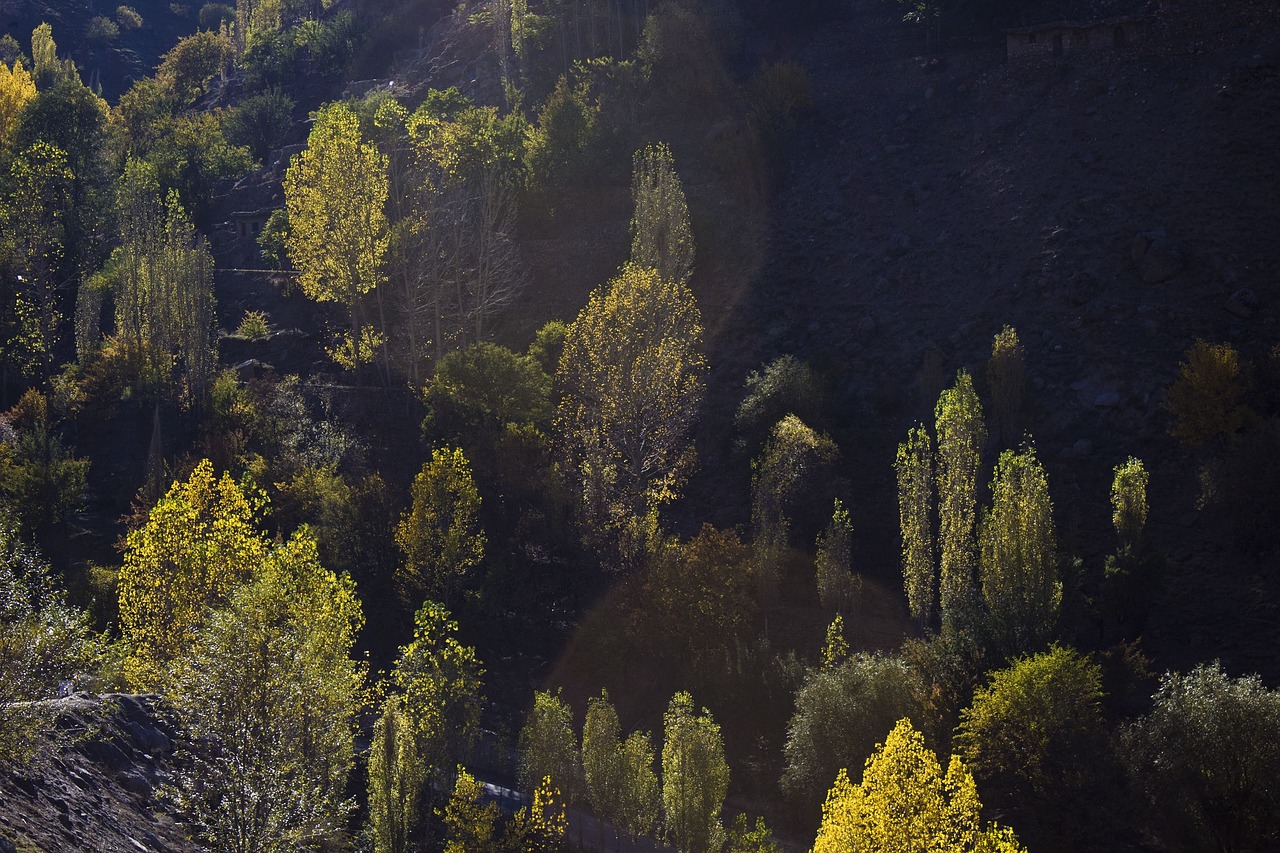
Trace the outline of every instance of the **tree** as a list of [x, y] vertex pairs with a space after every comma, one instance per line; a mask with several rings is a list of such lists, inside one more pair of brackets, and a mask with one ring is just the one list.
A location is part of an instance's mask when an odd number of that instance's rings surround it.
[[362, 140], [357, 117], [345, 104], [333, 103], [319, 110], [305, 150], [293, 158], [285, 176], [284, 185], [289, 226], [287, 247], [290, 258], [299, 271], [299, 286], [311, 300], [342, 302], [348, 310], [350, 329], [348, 340], [357, 364], [361, 360], [365, 338], [361, 297], [379, 285], [388, 239], [384, 208], [388, 191], [386, 157]]
[[64, 260], [67, 222], [71, 213], [73, 176], [67, 165], [67, 157], [64, 151], [43, 141], [37, 141], [14, 156], [10, 166], [9, 189], [1, 216], [6, 232], [4, 251], [20, 282], [15, 303], [19, 324], [18, 339], [24, 352], [26, 373], [44, 383], [51, 377], [63, 320], [63, 296], [71, 277]]
[[382, 712], [374, 726], [368, 758], [368, 794], [370, 827], [376, 853], [407, 853], [410, 848], [410, 834], [416, 822], [419, 793], [426, 777], [426, 769], [418, 753], [413, 730], [404, 713], [402, 696], [390, 696], [383, 704]]
[[634, 837], [651, 835], [658, 824], [661, 805], [661, 789], [657, 775], [654, 770], [655, 756], [649, 733], [636, 731], [630, 734], [619, 746], [620, 754], [618, 796], [616, 822]]
[[631, 223], [632, 244], [630, 262], [635, 266], [654, 269], [662, 280], [686, 283], [692, 271], [694, 255], [694, 244], [689, 221], [689, 212], [680, 180], [675, 171], [670, 149], [662, 142], [637, 151], [633, 160], [632, 194], [635, 210]]
[[588, 541], [604, 546], [634, 519], [676, 498], [695, 457], [689, 434], [702, 401], [706, 363], [701, 351], [702, 328], [700, 314], [691, 291], [681, 283], [664, 279], [652, 270], [627, 265], [607, 286], [597, 289], [569, 329], [556, 378], [560, 401], [554, 424], [564, 453], [566, 471], [578, 487], [580, 520]]
[[729, 769], [725, 759], [720, 729], [706, 709], [696, 715], [692, 697], [687, 693], [681, 692], [674, 695], [664, 715], [664, 742], [662, 754], [663, 803], [669, 840], [684, 853], [705, 853], [719, 849], [724, 841], [724, 831], [720, 821], [720, 814], [728, 788]]
[[756, 610], [751, 580], [750, 553], [734, 531], [719, 531], [705, 523], [698, 535], [687, 542], [663, 546], [651, 561], [643, 592], [644, 616], [649, 628], [672, 653], [675, 659], [688, 662], [733, 648], [735, 643], [747, 637], [752, 626]]
[[828, 436], [818, 434], [794, 415], [788, 415], [776, 424], [760, 457], [753, 461], [752, 499], [752, 514], [757, 578], [762, 596], [771, 597], [776, 589], [779, 556], [790, 543], [791, 521], [802, 495], [812, 495], [821, 491], [817, 486], [819, 472], [834, 462], [840, 452]]
[[958, 756], [953, 755], [944, 777], [936, 755], [925, 746], [923, 737], [905, 717], [896, 724], [882, 745], [868, 758], [860, 784], [851, 784], [846, 770], [840, 771], [823, 807], [823, 818], [813, 849], [815, 853], [915, 853], [923, 850], [932, 853], [1021, 853], [1022, 849], [1011, 831], [992, 824], [981, 826], [980, 804], [973, 778]]
[[18, 128], [21, 114], [26, 104], [35, 98], [37, 92], [35, 83], [22, 64], [20, 57], [10, 65], [0, 61], [0, 152], [7, 152], [10, 141]]
[[935, 411], [937, 444], [938, 537], [940, 605], [944, 626], [955, 622], [961, 611], [969, 607], [974, 594], [975, 571], [978, 565], [976, 535], [978, 473], [986, 434], [981, 407], [968, 372], [960, 371], [954, 385], [940, 395]]
[[975, 692], [971, 705], [962, 711], [954, 741], [955, 749], [991, 798], [992, 807], [1019, 816], [1023, 835], [1029, 837], [1034, 826], [1044, 844], [1070, 837], [1078, 849], [1096, 846], [1101, 838], [1089, 838], [1092, 821], [1081, 800], [1096, 795], [1105, 774], [1106, 738], [1100, 703], [1102, 695], [1100, 668], [1072, 649], [1055, 646], [1045, 653], [1016, 659], [1010, 666], [992, 673], [989, 683]]
[[582, 772], [581, 758], [573, 731], [572, 711], [559, 695], [535, 690], [533, 707], [519, 738], [519, 754], [518, 783], [522, 791], [532, 791], [547, 777], [571, 802], [577, 800]]
[[852, 525], [848, 511], [837, 497], [834, 502], [833, 514], [829, 524], [816, 542], [816, 583], [819, 599], [824, 608], [843, 613], [851, 612], [861, 585], [861, 578], [853, 575], [851, 549]]
[[807, 812], [816, 809], [840, 767], [857, 767], [876, 747], [876, 732], [886, 730], [902, 717], [918, 713], [923, 688], [918, 675], [900, 659], [858, 652], [838, 662], [809, 672], [795, 699], [795, 710], [788, 724], [784, 751], [785, 767], [780, 786], [790, 801]]
[[1226, 851], [1273, 849], [1280, 840], [1280, 788], [1273, 783], [1280, 777], [1280, 692], [1267, 689], [1257, 675], [1231, 679], [1217, 662], [1202, 665], [1187, 674], [1167, 673], [1154, 696], [1152, 711], [1124, 732], [1135, 780], [1156, 809], [1153, 819], [1157, 833], [1171, 842]]
[[494, 343], [482, 342], [446, 354], [437, 364], [434, 375], [427, 386], [427, 396], [430, 403], [447, 405], [459, 414], [467, 427], [501, 427], [508, 423], [524, 423], [545, 424], [550, 414], [550, 378], [533, 358], [520, 355]]
[[902, 544], [902, 566], [904, 586], [911, 615], [924, 628], [932, 627], [937, 596], [937, 576], [935, 567], [932, 524], [933, 486], [933, 451], [931, 439], [923, 426], [909, 430], [907, 442], [899, 445], [895, 462], [898, 487], [899, 518]]
[[589, 699], [583, 728], [581, 753], [586, 791], [592, 807], [598, 815], [607, 820], [616, 819], [620, 813], [622, 778], [622, 766], [618, 750], [620, 727], [616, 711], [608, 699], [607, 692], [602, 691], [601, 696]]
[[395, 532], [396, 540], [406, 557], [400, 581], [411, 600], [424, 596], [441, 598], [447, 606], [452, 603], [461, 580], [483, 560], [486, 539], [477, 518], [480, 507], [480, 497], [473, 480], [470, 465], [461, 449], [437, 448], [412, 483], [412, 508], [403, 514]]
[[495, 802], [483, 802], [484, 788], [465, 768], [458, 764], [457, 776], [453, 791], [444, 808], [439, 812], [445, 827], [447, 839], [444, 849], [445, 853], [492, 853], [499, 812]]
[[998, 641], [1007, 652], [1030, 649], [1047, 642], [1056, 624], [1062, 593], [1057, 571], [1056, 539], [1047, 479], [1032, 447], [1027, 447], [1022, 452], [1004, 451], [997, 462], [991, 488], [993, 499], [991, 509], [984, 514], [981, 536], [980, 572], [983, 596], [999, 636]]
[[64, 682], [91, 668], [101, 651], [90, 633], [86, 613], [67, 604], [52, 571], [40, 553], [19, 538], [17, 525], [6, 507], [0, 507], [0, 766], [17, 767], [37, 757], [48, 744], [48, 736], [56, 731], [56, 707], [47, 701], [58, 697]]
[[203, 403], [211, 387], [216, 360], [212, 255], [204, 238], [197, 233], [173, 190], [162, 200], [156, 170], [148, 163], [129, 159], [117, 188], [117, 225], [122, 244], [113, 256], [112, 267], [116, 274], [115, 320], [117, 334], [142, 373], [138, 381], [161, 386], [167, 383], [175, 358], [184, 369], [192, 397]]
[[226, 474], [216, 479], [211, 462], [202, 459], [185, 482], [175, 482], [161, 500], [148, 512], [146, 523], [127, 534], [118, 590], [122, 634], [131, 651], [126, 670], [132, 684], [152, 689], [162, 681], [164, 670], [195, 643], [209, 607], [225, 604], [234, 588], [247, 580], [266, 559], [269, 551], [267, 540], [254, 526], [265, 502], [253, 492], [247, 494]]
[[735, 413], [734, 422], [738, 445], [753, 457], [765, 442], [774, 426], [786, 415], [793, 414], [806, 423], [820, 425], [823, 421], [823, 397], [820, 382], [808, 363], [788, 354], [779, 357], [749, 374], [745, 381], [747, 392]]
[[1115, 467], [1111, 493], [1112, 519], [1122, 550], [1133, 551], [1139, 544], [1147, 516], [1148, 509], [1146, 492], [1149, 479], [1148, 474], [1141, 460], [1131, 456], [1126, 462]]
[[76, 458], [64, 442], [50, 413], [48, 398], [36, 390], [28, 390], [13, 409], [5, 415], [11, 428], [0, 444], [0, 496], [6, 499], [22, 531], [36, 541], [54, 541], [65, 536], [60, 527], [83, 505], [89, 460]]
[[156, 79], [168, 87], [177, 98], [180, 106], [186, 106], [205, 94], [208, 82], [214, 77], [224, 73], [233, 61], [235, 53], [230, 37], [214, 30], [201, 30], [179, 40], [163, 57], [156, 71]]
[[314, 540], [304, 531], [268, 552], [252, 580], [235, 590], [224, 607], [214, 612], [164, 680], [167, 695], [189, 740], [188, 760], [177, 773], [177, 805], [189, 816], [196, 835], [213, 849], [250, 853], [324, 848], [340, 839], [354, 802], [347, 798], [347, 781], [354, 759], [354, 734], [366, 666], [349, 657], [364, 618], [350, 578], [339, 578], [320, 565]]
[[503, 839], [503, 849], [512, 853], [556, 853], [564, 849], [567, 826], [566, 807], [562, 800], [559, 792], [549, 778], [544, 778], [533, 792], [533, 799], [531, 804], [518, 810], [507, 826]]
[[1198, 339], [1186, 353], [1186, 359], [1180, 363], [1178, 378], [1168, 390], [1165, 406], [1175, 419], [1169, 432], [1186, 446], [1196, 447], [1220, 436], [1229, 437], [1240, 431], [1250, 419], [1252, 413], [1242, 401], [1247, 385], [1247, 375], [1237, 350], [1229, 343], [1214, 344]]
[[1012, 326], [1006, 325], [993, 339], [991, 355], [987, 364], [987, 376], [992, 399], [992, 412], [1000, 440], [1006, 447], [1016, 440], [1026, 382], [1025, 351], [1016, 331]]
[[457, 758], [478, 738], [482, 668], [473, 648], [463, 645], [456, 637], [458, 626], [442, 605], [428, 600], [415, 615], [414, 639], [400, 650], [392, 675], [394, 683], [404, 696], [404, 711], [413, 728], [424, 764], [433, 772], [453, 766]]
[[52, 27], [46, 22], [42, 22], [33, 31], [31, 39], [31, 53], [33, 60], [33, 75], [38, 87], [43, 90], [69, 80], [79, 83], [79, 77], [74, 62], [70, 59], [60, 60], [57, 55], [57, 47], [52, 36]]

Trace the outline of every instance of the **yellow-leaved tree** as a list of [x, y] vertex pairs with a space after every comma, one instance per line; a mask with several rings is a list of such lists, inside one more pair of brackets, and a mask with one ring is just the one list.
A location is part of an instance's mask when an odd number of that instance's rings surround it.
[[335, 353], [337, 360], [352, 368], [373, 358], [373, 351], [385, 342], [368, 327], [361, 298], [380, 284], [389, 237], [385, 208], [388, 193], [387, 158], [373, 145], [362, 141], [358, 118], [345, 104], [333, 103], [319, 110], [305, 150], [292, 159], [283, 182], [289, 223], [286, 246], [290, 258], [299, 271], [299, 283], [304, 293], [312, 300], [340, 302], [347, 307], [350, 325], [348, 336]]
[[412, 487], [412, 508], [404, 513], [396, 529], [395, 538], [407, 560], [397, 579], [410, 601], [420, 601], [426, 598], [441, 600], [447, 607], [452, 605], [460, 581], [483, 560], [486, 538], [477, 518], [481, 500], [473, 479], [471, 467], [461, 448], [438, 448], [416, 477]]
[[233, 589], [264, 562], [270, 543], [254, 524], [264, 503], [257, 494], [246, 494], [227, 473], [217, 479], [211, 462], [203, 459], [185, 482], [176, 482], [149, 513], [146, 522], [126, 536], [124, 562], [119, 575], [118, 595], [122, 633], [131, 650], [126, 669], [129, 680], [139, 688], [155, 688], [165, 668], [191, 646], [209, 607], [225, 603]]
[[856, 785], [850, 782], [847, 771], [841, 770], [828, 795], [813, 853], [993, 853], [1018, 853], [1024, 850], [1010, 829], [981, 823], [981, 807], [973, 777], [958, 756], [953, 756], [944, 776], [936, 755], [925, 746], [923, 737], [906, 718], [900, 720], [880, 747], [867, 759], [862, 781]]
[[695, 457], [689, 433], [702, 401], [707, 365], [701, 350], [702, 332], [701, 316], [692, 292], [681, 282], [664, 279], [653, 269], [627, 264], [609, 284], [596, 290], [567, 332], [556, 380], [561, 401], [554, 421], [569, 475], [578, 489], [579, 515], [586, 540], [597, 547], [613, 542], [639, 518], [651, 515], [657, 507], [676, 498]]
[[32, 78], [23, 66], [20, 58], [15, 60], [11, 67], [0, 61], [0, 150], [7, 150], [11, 138], [18, 126], [21, 112], [28, 102], [36, 96], [36, 87]]

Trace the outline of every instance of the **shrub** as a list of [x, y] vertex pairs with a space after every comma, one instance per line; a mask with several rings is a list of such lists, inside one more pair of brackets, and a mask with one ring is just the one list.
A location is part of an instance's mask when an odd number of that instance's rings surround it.
[[118, 25], [108, 18], [101, 16], [94, 16], [86, 26], [85, 33], [85, 38], [92, 42], [107, 42], [112, 41], [119, 37], [120, 30]]
[[136, 30], [141, 28], [144, 22], [142, 17], [136, 10], [126, 5], [122, 5], [116, 8], [116, 21], [120, 28], [128, 30]]
[[737, 409], [734, 420], [739, 449], [752, 454], [763, 444], [773, 426], [787, 414], [794, 414], [806, 423], [821, 427], [822, 423], [823, 396], [819, 381], [809, 365], [791, 355], [782, 355], [759, 370], [751, 372], [745, 380], [747, 393]]
[[270, 330], [266, 312], [247, 310], [235, 334], [250, 340], [262, 340], [269, 336]]
[[225, 22], [233, 22], [236, 18], [235, 9], [231, 6], [223, 3], [206, 3], [199, 11], [198, 18], [200, 29], [217, 30]]
[[1214, 344], [1198, 339], [1186, 353], [1186, 358], [1179, 366], [1179, 376], [1168, 391], [1165, 406], [1176, 420], [1169, 432], [1186, 446], [1199, 446], [1218, 436], [1230, 436], [1239, 431], [1250, 417], [1250, 410], [1241, 402], [1247, 387], [1245, 368], [1236, 349], [1228, 343]]

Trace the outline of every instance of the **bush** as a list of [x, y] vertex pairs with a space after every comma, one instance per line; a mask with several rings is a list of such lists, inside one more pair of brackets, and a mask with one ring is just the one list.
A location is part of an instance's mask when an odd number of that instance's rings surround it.
[[738, 407], [734, 420], [739, 449], [754, 455], [763, 444], [773, 426], [787, 414], [794, 414], [806, 423], [820, 428], [822, 424], [823, 395], [818, 379], [807, 363], [788, 354], [775, 359], [760, 370], [751, 372], [746, 379], [747, 394]]
[[216, 30], [225, 22], [234, 22], [236, 18], [235, 10], [232, 6], [222, 3], [207, 3], [199, 10], [198, 21], [201, 29]]
[[795, 697], [795, 712], [788, 724], [784, 753], [787, 766], [780, 783], [786, 796], [806, 814], [815, 816], [831, 783], [840, 769], [861, 767], [880, 739], [903, 717], [920, 718], [922, 684], [914, 671], [898, 658], [859, 653], [834, 666], [812, 671]]
[[253, 311], [247, 310], [235, 334], [250, 340], [262, 340], [270, 335], [270, 327], [267, 321], [267, 314], [263, 311]]
[[94, 16], [86, 26], [85, 33], [85, 38], [92, 42], [107, 42], [115, 40], [119, 37], [120, 30], [118, 25], [108, 18], [101, 16]]
[[116, 21], [120, 28], [128, 30], [136, 30], [141, 28], [144, 22], [142, 17], [136, 10], [126, 5], [122, 5], [116, 8]]
[[1166, 841], [1199, 849], [1242, 850], [1275, 849], [1280, 840], [1280, 754], [1280, 692], [1268, 690], [1256, 675], [1231, 679], [1217, 663], [1199, 666], [1189, 674], [1166, 674], [1153, 698], [1154, 708], [1127, 731], [1125, 739], [1135, 780], [1154, 806], [1153, 827]]

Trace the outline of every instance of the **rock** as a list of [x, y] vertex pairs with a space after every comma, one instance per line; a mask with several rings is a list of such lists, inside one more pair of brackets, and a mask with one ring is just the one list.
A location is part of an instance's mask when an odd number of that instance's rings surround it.
[[14, 843], [4, 836], [0, 836], [0, 853], [16, 853], [16, 847]]
[[1101, 408], [1113, 408], [1119, 406], [1122, 401], [1122, 395], [1117, 391], [1106, 391], [1097, 395], [1094, 400], [1094, 406]]
[[1152, 234], [1157, 232], [1141, 232], [1135, 236], [1131, 252], [1132, 261], [1136, 264], [1140, 264], [1145, 256], [1152, 242]]
[[[1183, 270], [1184, 264], [1180, 248], [1177, 243], [1162, 232], [1152, 232], [1146, 235], [1140, 235], [1140, 239], [1146, 238], [1146, 246], [1138, 263], [1143, 279], [1147, 283], [1159, 283], [1174, 277]], [[1134, 255], [1138, 254], [1140, 243], [1135, 240]]]
[[122, 788], [140, 797], [145, 799], [150, 797], [153, 787], [151, 783], [144, 774], [136, 771], [130, 771], [119, 776], [118, 779]]
[[874, 336], [877, 330], [877, 324], [874, 318], [869, 315], [863, 315], [857, 322], [855, 328], [857, 336], [861, 339], [866, 339]]
[[896, 258], [904, 256], [910, 251], [911, 245], [911, 241], [908, 235], [899, 233], [892, 237], [885, 253], [890, 257]]
[[1227, 311], [1236, 316], [1245, 319], [1252, 317], [1258, 311], [1259, 303], [1256, 293], [1251, 288], [1241, 288], [1233, 293], [1227, 301], [1224, 306]]
[[245, 382], [258, 377], [261, 375], [262, 363], [256, 359], [249, 359], [237, 364], [232, 368], [240, 381]]
[[1063, 449], [1060, 454], [1061, 458], [1065, 459], [1080, 460], [1089, 458], [1093, 453], [1094, 446], [1091, 440], [1085, 439], [1079, 439], [1070, 446]]

